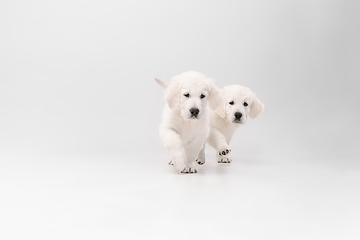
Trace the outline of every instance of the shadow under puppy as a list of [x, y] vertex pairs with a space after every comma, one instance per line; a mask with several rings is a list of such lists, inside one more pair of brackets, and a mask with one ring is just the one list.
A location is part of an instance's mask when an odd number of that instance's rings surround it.
[[155, 79], [160, 85], [166, 89], [164, 95], [166, 103], [163, 113], [163, 118], [160, 127], [160, 136], [164, 145], [169, 151], [171, 156], [171, 160], [169, 164], [174, 165], [176, 169], [183, 173], [196, 173], [195, 161], [199, 156], [200, 151], [204, 146], [209, 135], [210, 131], [210, 125], [211, 109], [220, 116], [225, 116], [225, 111], [222, 98], [218, 89], [215, 85], [213, 80], [206, 77], [204, 74], [192, 71], [183, 73], [172, 78], [169, 85], [158, 79]]
[[[217, 161], [220, 163], [229, 163], [232, 161], [228, 156], [231, 151], [230, 144], [233, 135], [240, 125], [246, 124], [247, 116], [253, 119], [261, 115], [264, 110], [264, 105], [249, 88], [238, 85], [232, 85], [220, 90], [220, 92], [223, 98], [224, 102], [223, 102], [226, 113], [226, 118], [214, 112], [211, 113], [211, 127], [210, 134], [206, 142], [217, 151]], [[205, 163], [205, 145], [199, 155], [199, 157], [196, 161], [201, 165]]]

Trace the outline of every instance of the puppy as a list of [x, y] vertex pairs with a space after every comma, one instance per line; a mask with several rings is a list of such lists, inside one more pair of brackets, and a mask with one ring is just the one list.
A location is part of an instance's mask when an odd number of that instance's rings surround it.
[[[238, 127], [246, 123], [248, 117], [253, 119], [259, 116], [264, 110], [264, 105], [249, 88], [238, 85], [232, 85], [220, 90], [222, 96], [224, 101], [224, 107], [226, 110], [226, 116], [224, 118], [215, 112], [211, 112], [211, 128], [207, 143], [217, 151], [217, 159], [219, 163], [230, 163], [232, 160], [227, 156], [231, 151], [229, 145], [234, 134]], [[197, 160], [198, 164], [202, 165], [205, 161], [205, 146], [201, 151]]]
[[173, 77], [169, 85], [158, 79], [155, 79], [162, 87], [166, 88], [164, 95], [166, 103], [163, 113], [163, 118], [160, 127], [160, 136], [164, 145], [169, 151], [171, 156], [171, 160], [169, 164], [174, 165], [176, 169], [183, 173], [196, 173], [195, 161], [199, 156], [199, 152], [204, 146], [210, 131], [210, 113], [212, 109], [218, 116], [225, 116], [225, 112], [223, 100], [218, 89], [211, 79], [207, 78], [204, 74], [191, 71]]

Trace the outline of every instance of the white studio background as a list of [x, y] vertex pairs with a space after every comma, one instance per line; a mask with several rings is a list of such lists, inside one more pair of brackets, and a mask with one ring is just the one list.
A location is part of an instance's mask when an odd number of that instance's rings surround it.
[[[142, 168], [150, 166], [154, 160], [166, 165], [168, 156], [159, 139], [158, 130], [164, 105], [163, 89], [154, 82], [155, 76], [168, 83], [172, 76], [191, 70], [199, 71], [214, 79], [219, 87], [237, 83], [250, 87], [265, 105], [265, 112], [257, 119], [251, 120], [236, 133], [232, 145], [234, 150], [238, 149], [238, 158], [250, 164], [253, 160], [259, 164], [305, 164], [299, 171], [312, 168], [312, 164], [318, 164], [320, 172], [312, 173], [322, 179], [321, 169], [340, 169], [341, 173], [334, 171], [327, 177], [352, 174], [346, 181], [337, 183], [338, 189], [348, 189], [353, 194], [351, 200], [346, 200], [352, 207], [343, 212], [340, 208], [332, 218], [343, 217], [346, 223], [360, 224], [358, 216], [360, 209], [355, 203], [360, 201], [360, 152], [359, 71], [360, 57], [360, 4], [355, 1], [326, 0], [304, 1], [79, 1], [25, 1], [15, 0], [0, 2], [0, 149], [1, 187], [4, 201], [1, 207], [3, 216], [15, 216], [13, 212], [28, 214], [28, 220], [34, 214], [38, 223], [44, 220], [40, 215], [27, 212], [28, 208], [6, 207], [13, 199], [11, 191], [14, 181], [13, 172], [18, 182], [26, 181], [16, 169], [31, 169], [32, 161], [51, 169], [86, 168], [97, 165], [97, 159], [111, 157], [111, 161], [100, 167], [104, 172], [116, 166], [141, 180]], [[56, 182], [50, 171], [39, 181], [47, 182], [46, 176]], [[33, 190], [24, 194], [14, 195], [22, 198], [31, 197]], [[346, 229], [351, 238], [354, 224]], [[168, 167], [159, 170], [175, 175]], [[213, 151], [209, 149], [208, 159], [213, 161]], [[313, 235], [306, 237], [322, 236], [313, 229]], [[346, 230], [340, 227], [338, 235]], [[54, 224], [57, 214], [52, 213]], [[344, 182], [350, 182], [352, 187], [346, 186]], [[56, 230], [51, 224], [47, 229]], [[128, 189], [126, 184], [118, 188]], [[74, 170], [74, 180], [78, 173]]]

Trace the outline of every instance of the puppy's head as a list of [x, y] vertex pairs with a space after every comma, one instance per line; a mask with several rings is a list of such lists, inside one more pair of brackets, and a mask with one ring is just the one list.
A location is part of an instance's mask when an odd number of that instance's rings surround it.
[[220, 90], [222, 95], [225, 102], [226, 115], [227, 119], [230, 123], [237, 124], [245, 124], [248, 116], [253, 119], [259, 116], [264, 110], [264, 105], [249, 88], [243, 86], [237, 85], [233, 85], [223, 88], [225, 89]]
[[210, 108], [215, 111], [220, 115], [225, 115], [223, 100], [220, 94], [219, 90], [215, 85], [212, 80], [208, 78], [203, 74], [195, 72], [187, 72], [173, 77], [170, 83], [165, 91], [165, 100], [170, 108], [175, 111], [180, 111], [180, 115], [185, 119], [190, 120], [197, 120], [201, 119], [208, 103]]

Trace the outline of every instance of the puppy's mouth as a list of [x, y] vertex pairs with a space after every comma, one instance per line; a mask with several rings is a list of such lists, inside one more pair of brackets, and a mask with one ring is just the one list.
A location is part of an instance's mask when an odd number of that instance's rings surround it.
[[193, 120], [198, 120], [198, 116], [190, 116], [189, 120], [190, 119]]
[[232, 122], [238, 124], [242, 124], [242, 121], [238, 119], [236, 119]]

